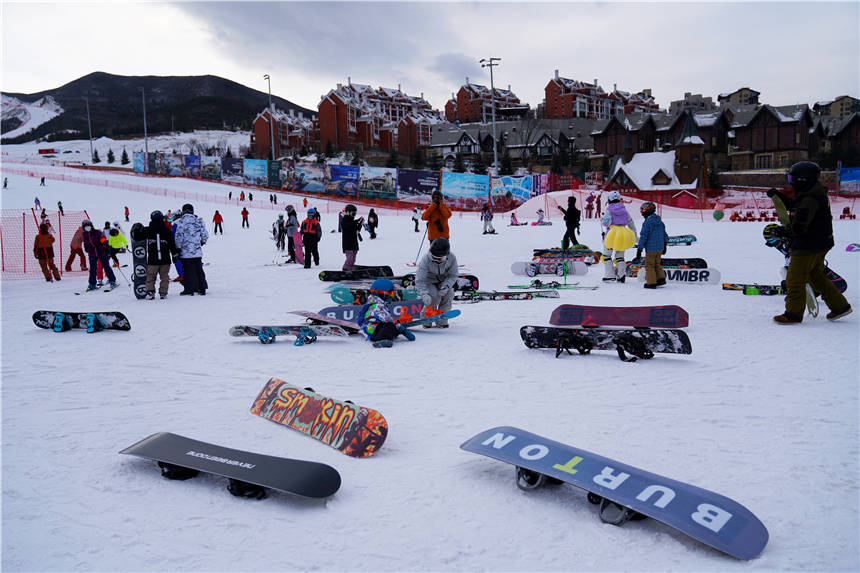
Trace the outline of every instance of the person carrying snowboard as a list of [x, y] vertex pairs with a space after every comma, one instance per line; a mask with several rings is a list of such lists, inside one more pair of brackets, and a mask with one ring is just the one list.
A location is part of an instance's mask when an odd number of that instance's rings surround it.
[[87, 291], [97, 290], [96, 281], [97, 269], [101, 267], [106, 275], [111, 288], [118, 286], [115, 276], [108, 261], [109, 247], [105, 235], [99, 230], [94, 228], [90, 220], [84, 219], [81, 226], [83, 230], [82, 241], [83, 246], [89, 258], [89, 278]]
[[440, 238], [450, 239], [450, 233], [448, 224], [448, 220], [452, 214], [451, 209], [445, 205], [441, 191], [435, 190], [432, 194], [432, 201], [430, 205], [421, 215], [422, 219], [427, 222], [427, 234], [428, 240], [432, 243], [435, 239]]
[[287, 224], [286, 228], [287, 240], [287, 248], [289, 256], [288, 263], [296, 263], [296, 248], [294, 235], [299, 231], [299, 224], [296, 211], [292, 205], [287, 205], [286, 209], [287, 213]]
[[493, 218], [493, 214], [488, 204], [489, 203], [484, 203], [481, 212], [480, 217], [483, 222], [483, 234], [496, 234], [491, 222]]
[[[611, 191], [608, 196], [607, 212], [602, 219], [604, 230], [604, 249], [603, 253], [605, 269], [603, 281], [616, 281], [621, 283], [625, 282], [626, 274], [626, 263], [624, 259], [624, 251], [634, 246], [637, 241], [635, 223], [628, 213], [621, 200], [621, 194], [617, 191]], [[612, 257], [614, 251], [614, 262]]]
[[38, 262], [44, 276], [47, 282], [52, 282], [52, 272], [54, 280], [60, 281], [61, 277], [60, 273], [54, 262], [54, 254], [53, 245], [55, 241], [54, 237], [50, 233], [47, 224], [43, 223], [39, 225], [39, 231], [34, 240], [34, 255]]
[[640, 231], [637, 249], [636, 258], [641, 260], [642, 250], [646, 252], [644, 265], [646, 276], [644, 288], [649, 289], [655, 289], [666, 284], [666, 276], [661, 264], [661, 256], [665, 254], [668, 241], [668, 236], [661, 218], [656, 213], [656, 205], [652, 202], [643, 202], [640, 208], [640, 212], [645, 219]]
[[347, 204], [343, 211], [343, 216], [341, 220], [342, 238], [342, 249], [345, 255], [345, 260], [341, 270], [355, 270], [355, 262], [359, 248], [358, 241], [359, 236], [358, 234], [364, 218], [354, 219], [358, 209], [352, 204]]
[[197, 293], [204, 296], [208, 287], [202, 262], [202, 247], [208, 240], [209, 236], [203, 220], [195, 215], [193, 206], [189, 203], [182, 206], [183, 215], [175, 225], [176, 231], [174, 236], [176, 247], [180, 252], [179, 256], [182, 264], [183, 288], [179, 295], [193, 295]]
[[580, 226], [581, 211], [576, 206], [576, 198], [572, 196], [568, 198], [568, 204], [567, 209], [558, 206], [558, 208], [564, 215], [566, 230], [562, 240], [562, 249], [566, 251], [571, 243], [575, 245], [579, 243], [576, 237], [576, 233]]
[[304, 248], [304, 268], [310, 268], [312, 258], [315, 265], [319, 267], [319, 259], [318, 244], [322, 235], [321, 225], [315, 217], [314, 210], [309, 208], [307, 218], [301, 223], [301, 235]]
[[845, 297], [827, 277], [825, 270], [825, 256], [834, 245], [831, 210], [826, 188], [818, 181], [820, 168], [815, 162], [801, 161], [791, 166], [788, 176], [789, 182], [797, 194], [793, 200], [781, 196], [790, 214], [788, 230], [790, 260], [786, 280], [785, 312], [772, 318], [779, 324], [801, 323], [805, 309], [806, 283], [819, 293], [830, 311], [825, 317], [832, 321], [852, 313], [852, 308]]
[[[444, 312], [451, 311], [454, 292], [454, 286], [458, 278], [458, 265], [456, 257], [450, 250], [450, 243], [447, 238], [441, 237], [433, 241], [428, 252], [421, 260], [417, 269], [415, 286], [424, 304], [421, 317], [433, 316], [432, 308]], [[448, 328], [448, 321], [443, 319], [435, 323], [440, 328]], [[424, 328], [430, 328], [433, 324], [425, 323]]]
[[223, 217], [217, 209], [213, 217], [214, 229], [213, 233], [217, 235], [220, 232], [223, 236], [223, 229], [222, 225], [223, 221]]
[[156, 210], [151, 213], [149, 226], [132, 230], [132, 239], [145, 242], [147, 255], [147, 268], [145, 285], [146, 299], [152, 301], [155, 297], [155, 285], [156, 277], [159, 277], [159, 297], [164, 300], [167, 296], [170, 282], [169, 275], [172, 260], [178, 258], [179, 252], [175, 244], [173, 234], [165, 221], [161, 211]]
[[394, 339], [401, 334], [410, 341], [415, 341], [415, 336], [409, 330], [397, 322], [387, 307], [388, 303], [396, 300], [396, 292], [393, 282], [386, 278], [378, 278], [371, 284], [367, 300], [358, 314], [358, 324], [366, 339], [372, 341], [374, 347], [392, 347]]

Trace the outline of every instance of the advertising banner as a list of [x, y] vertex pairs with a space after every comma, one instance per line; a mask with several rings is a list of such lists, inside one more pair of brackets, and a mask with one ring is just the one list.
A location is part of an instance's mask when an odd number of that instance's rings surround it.
[[326, 193], [353, 197], [357, 196], [359, 179], [359, 167], [350, 165], [328, 165], [328, 177], [325, 184]]
[[840, 192], [847, 194], [860, 195], [860, 168], [842, 168], [840, 172]]
[[518, 177], [510, 176], [504, 176], [497, 178], [492, 178], [491, 200], [492, 200], [493, 209], [497, 211], [505, 211], [515, 209], [521, 204], [527, 201], [532, 197], [533, 187], [533, 177], [532, 175]]
[[399, 169], [397, 177], [397, 198], [402, 201], [420, 203], [429, 203], [433, 192], [440, 189], [440, 171], [435, 171], [404, 169]]
[[156, 165], [157, 155], [156, 153], [149, 153], [148, 155], [144, 152], [146, 163], [148, 167], [147, 172], [153, 174], [157, 173], [157, 169]]
[[228, 158], [226, 157], [221, 159], [221, 180], [229, 182], [239, 183], [243, 183], [243, 159], [239, 158]]
[[443, 171], [441, 178], [441, 189], [446, 202], [464, 209], [478, 210], [488, 201], [489, 191], [489, 175], [449, 172]]
[[372, 199], [376, 198], [387, 199], [396, 199], [397, 168], [361, 166], [359, 176], [359, 196], [362, 198]]
[[134, 172], [141, 173], [145, 172], [145, 152], [133, 152], [133, 168]]
[[550, 174], [538, 174], [533, 176], [533, 191], [532, 195], [547, 194], [550, 190]]
[[182, 176], [184, 167], [184, 157], [180, 155], [165, 154], [160, 152], [156, 154], [156, 172], [161, 175], [172, 176]]
[[282, 161], [267, 161], [267, 186], [275, 188], [281, 188], [281, 177]]
[[265, 186], [267, 182], [267, 161], [260, 159], [253, 159], [245, 158], [243, 165], [244, 184]]
[[200, 156], [194, 155], [184, 155], [184, 176], [194, 178], [201, 178], [201, 163]]
[[288, 177], [284, 184], [290, 190], [320, 193], [324, 192], [324, 186], [326, 174], [323, 164], [303, 162], [295, 162], [294, 167], [288, 170]]
[[221, 158], [217, 156], [202, 156], [201, 161], [201, 175], [203, 179], [220, 180], [221, 176]]

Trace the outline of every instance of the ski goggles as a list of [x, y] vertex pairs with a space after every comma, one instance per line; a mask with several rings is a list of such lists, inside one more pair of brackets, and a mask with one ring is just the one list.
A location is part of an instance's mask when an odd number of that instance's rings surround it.
[[440, 264], [444, 263], [447, 258], [447, 255], [438, 256], [431, 254], [430, 253], [430, 258], [434, 263], [439, 264]]

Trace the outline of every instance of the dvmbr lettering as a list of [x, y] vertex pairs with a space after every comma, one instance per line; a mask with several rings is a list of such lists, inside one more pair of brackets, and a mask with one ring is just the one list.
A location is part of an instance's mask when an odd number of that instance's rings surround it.
[[668, 280], [682, 282], [709, 282], [710, 272], [711, 271], [702, 269], [665, 269]]

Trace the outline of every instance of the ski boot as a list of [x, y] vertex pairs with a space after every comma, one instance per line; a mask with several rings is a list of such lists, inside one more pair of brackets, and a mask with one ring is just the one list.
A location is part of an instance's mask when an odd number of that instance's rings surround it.
[[415, 341], [415, 335], [408, 329], [404, 325], [400, 324], [398, 327], [398, 333], [403, 336], [409, 341]]

